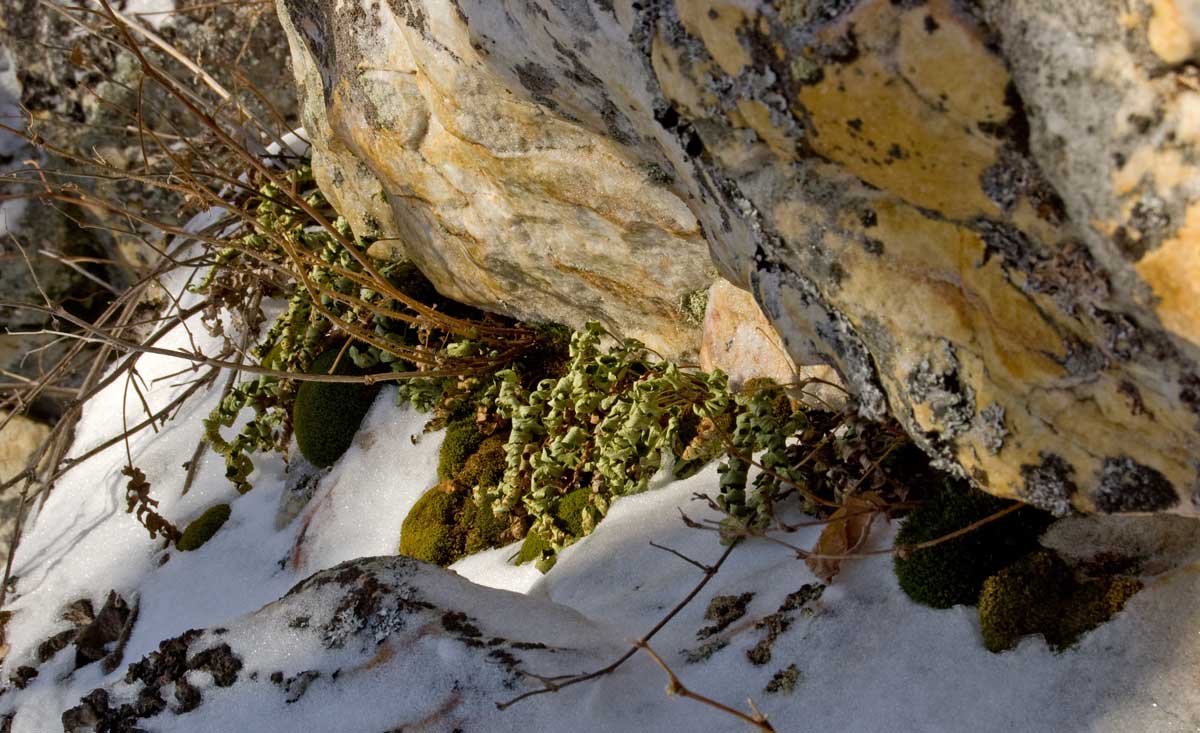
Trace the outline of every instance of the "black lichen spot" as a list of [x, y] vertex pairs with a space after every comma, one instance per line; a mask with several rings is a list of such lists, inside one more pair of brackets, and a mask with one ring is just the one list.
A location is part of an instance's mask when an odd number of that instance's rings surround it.
[[837, 262], [830, 262], [828, 268], [828, 277], [831, 284], [836, 287], [840, 287], [849, 275], [843, 266]]
[[861, 243], [864, 250], [869, 254], [876, 256], [880, 256], [884, 253], [885, 249], [883, 242], [877, 239], [869, 237], [863, 237]]
[[1124, 258], [1129, 261], [1135, 262], [1141, 259], [1147, 253], [1147, 240], [1139, 236], [1134, 236], [1125, 226], [1119, 226], [1115, 231], [1113, 235], [1113, 240], [1119, 250]]
[[867, 208], [860, 211], [860, 220], [864, 228], [871, 228], [877, 225], [878, 221], [876, 213], [874, 210]]
[[388, 0], [389, 5], [393, 12], [407, 24], [419, 32], [422, 37], [428, 37], [429, 32], [428, 23], [422, 3], [410, 0]]
[[692, 157], [698, 157], [704, 150], [704, 145], [698, 133], [688, 124], [685, 130], [684, 126], [680, 126], [680, 132], [684, 149], [687, 154]]
[[825, 58], [843, 64], [851, 64], [859, 58], [860, 52], [853, 24], [851, 24], [844, 35], [837, 39], [829, 46], [822, 49]]
[[679, 123], [680, 119], [677, 110], [672, 106], [668, 106], [660, 110], [656, 110], [654, 114], [655, 119], [665, 130], [673, 130]]
[[558, 85], [549, 70], [535, 62], [530, 61], [514, 67], [513, 71], [517, 74], [519, 82], [530, 92], [534, 100], [543, 105], [555, 109], [558, 105], [548, 96], [553, 94]]
[[1136, 114], [1130, 114], [1127, 118], [1128, 123], [1132, 126], [1137, 133], [1141, 135], [1146, 135], [1155, 124], [1155, 119], [1148, 116]]
[[1200, 375], [1193, 373], [1186, 373], [1179, 380], [1180, 384], [1179, 399], [1195, 414], [1200, 415]]
[[983, 218], [973, 221], [973, 227], [979, 234], [985, 246], [984, 264], [993, 256], [999, 256], [1005, 266], [1027, 274], [1032, 274], [1038, 266], [1047, 259], [1046, 255], [1038, 249], [1033, 241], [1020, 230], [1007, 223]]
[[1072, 513], [1071, 499], [1079, 490], [1073, 479], [1074, 468], [1061, 457], [1053, 453], [1040, 452], [1041, 464], [1023, 464], [1020, 470], [1025, 483], [1021, 498], [1026, 502], [1060, 517]]
[[940, 27], [939, 25], [932, 15], [926, 15], [923, 23], [925, 31], [930, 34], [936, 32]]
[[897, 143], [892, 143], [887, 150], [887, 155], [894, 160], [904, 160], [909, 157], [908, 153]]
[[859, 118], [854, 118], [847, 121], [847, 125], [852, 129], [857, 132], [861, 132], [863, 125], [863, 121]]
[[471, 623], [469, 618], [465, 613], [449, 611], [442, 615], [441, 621], [443, 628], [448, 632], [466, 638], [473, 639], [477, 639], [483, 635], [478, 627]]
[[1125, 398], [1129, 406], [1131, 413], [1136, 416], [1148, 416], [1154, 418], [1153, 414], [1149, 411], [1144, 402], [1140, 392], [1134, 384], [1128, 380], [1124, 380], [1119, 383], [1118, 388], [1119, 393]]
[[599, 110], [601, 117], [605, 124], [609, 137], [619, 144], [631, 145], [637, 142], [637, 137], [633, 130], [632, 124], [623, 112], [608, 98], [604, 98]]
[[1098, 510], [1105, 513], [1134, 512], [1154, 512], [1169, 509], [1178, 504], [1179, 498], [1172, 483], [1158, 470], [1140, 463], [1127, 456], [1105, 458], [1093, 498]]

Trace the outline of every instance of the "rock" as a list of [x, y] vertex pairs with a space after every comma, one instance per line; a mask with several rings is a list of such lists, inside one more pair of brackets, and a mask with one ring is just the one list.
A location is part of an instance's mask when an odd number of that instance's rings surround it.
[[1094, 566], [1103, 571], [1117, 563], [1124, 572], [1146, 575], [1157, 575], [1197, 561], [1200, 557], [1200, 521], [1193, 518], [1164, 515], [1149, 516], [1081, 516], [1064, 518], [1050, 527], [1040, 541], [1042, 545], [1057, 552], [1069, 563], [1086, 571]]
[[672, 174], [657, 164], [629, 159], [622, 146], [635, 134], [614, 105], [609, 126], [594, 132], [553, 111], [549, 95], [564, 85], [598, 83], [582, 65], [575, 70], [577, 80], [555, 79], [535, 61], [515, 71], [547, 107], [512, 93], [506, 80], [474, 68], [487, 40], [473, 37], [448, 3], [426, 9], [412, 3], [336, 9], [333, 3], [286, 2], [280, 7], [303, 100], [302, 117], [307, 134], [315, 141], [314, 171], [323, 191], [359, 232], [384, 237], [371, 254], [412, 259], [446, 297], [525, 319], [581, 326], [588, 320], [600, 320], [608, 329], [638, 338], [665, 355], [695, 357], [700, 322], [685, 318], [686, 299], [709, 286], [714, 274], [703, 233], [692, 210], [670, 190]]
[[[40, 446], [50, 433], [50, 427], [22, 415], [18, 415], [10, 420], [0, 433], [0, 482], [7, 481], [22, 471], [30, 457]], [[6, 420], [9, 413], [0, 411], [0, 421]]]
[[[316, 574], [260, 610], [215, 629], [190, 631], [159, 643], [159, 649], [129, 666], [123, 680], [92, 691], [63, 715], [64, 730], [132, 730], [144, 719], [153, 729], [178, 726], [198, 730], [241, 730], [270, 705], [274, 729], [312, 729], [314, 709], [305, 698], [320, 689], [319, 698], [355, 708], [355, 723], [376, 729], [485, 730], [497, 714], [495, 703], [541, 685], [524, 671], [555, 674], [593, 668], [621, 653], [621, 641], [577, 613], [548, 601], [475, 585], [448, 571], [404, 557], [359, 558]], [[548, 721], [573, 694], [544, 697], [546, 710], [532, 702], [520, 715]]]
[[78, 669], [99, 660], [103, 660], [102, 666], [106, 674], [116, 669], [122, 658], [125, 643], [137, 618], [139, 606], [138, 596], [134, 595], [132, 605], [115, 591], [110, 591], [105, 603], [92, 621], [80, 628], [73, 642], [76, 648], [74, 668]]
[[[23, 470], [28, 460], [50, 433], [50, 427], [19, 414], [11, 420], [0, 432], [0, 483], [8, 480]], [[20, 507], [20, 489], [19, 484], [0, 495], [0, 566], [6, 561], [13, 525]], [[0, 362], [6, 361], [3, 352], [4, 340], [0, 338]], [[0, 411], [0, 422], [7, 417], [8, 413]]]
[[1194, 1], [1156, 0], [1151, 11], [1125, 14], [1110, 2], [979, 0], [695, 3], [409, 0], [366, 6], [317, 0], [279, 0], [323, 188], [359, 228], [394, 238], [447, 294], [520, 316], [579, 322], [586, 312], [631, 335], [684, 344], [678, 325], [662, 326], [676, 297], [704, 286], [703, 243], [724, 278], [752, 293], [798, 365], [825, 361], [836, 367], [866, 416], [895, 415], [938, 463], [991, 492], [1066, 511], [1196, 513], [1198, 430], [1200, 422], [1200, 316], [1195, 259], [1200, 232], [1199, 105], [1195, 68], [1181, 60], [1194, 38]]
[[[708, 292], [699, 358], [700, 367], [705, 370], [720, 369], [728, 375], [731, 388], [738, 390], [751, 379], [763, 377], [772, 379], [782, 384], [805, 385], [796, 391], [808, 404], [840, 410], [846, 400], [846, 393], [835, 370], [824, 364], [797, 366], [788, 352], [782, 340], [750, 294], [723, 279], [717, 279]], [[823, 380], [805, 384], [805, 380]]]

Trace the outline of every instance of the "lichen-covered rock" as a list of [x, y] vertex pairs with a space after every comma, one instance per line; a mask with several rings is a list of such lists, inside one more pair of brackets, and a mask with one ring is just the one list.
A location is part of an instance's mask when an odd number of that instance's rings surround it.
[[[258, 611], [207, 630], [192, 630], [161, 642], [157, 650], [128, 666], [122, 679], [93, 690], [61, 716], [65, 731], [183, 728], [190, 730], [242, 730], [259, 724], [268, 710], [275, 730], [339, 729], [345, 727], [346, 710], [353, 710], [353, 725], [368, 730], [516, 730], [510, 719], [496, 727], [496, 702], [541, 686], [529, 673], [562, 674], [598, 667], [621, 652], [621, 640], [574, 611], [549, 601], [478, 586], [451, 572], [404, 557], [361, 558], [315, 574]], [[529, 723], [528, 730], [550, 729], [561, 712], [562, 695], [549, 704], [509, 713]], [[564, 693], [570, 709], [578, 703], [574, 692]], [[335, 699], [338, 704], [325, 709], [326, 701]]]
[[671, 354], [684, 350], [680, 324], [704, 280], [701, 233], [722, 276], [754, 295], [796, 363], [831, 362], [870, 417], [892, 412], [937, 461], [994, 494], [1021, 498], [1054, 511], [1199, 513], [1200, 282], [1200, 93], [1195, 72], [1195, 3], [1164, 0], [1131, 8], [1098, 0], [767, 1], [687, 3], [596, 0], [398, 0], [382, 4], [279, 0], [323, 188], [356, 225], [393, 237], [447, 294], [506, 312], [573, 323], [594, 316]]
[[835, 370], [826, 364], [797, 365], [788, 352], [783, 342], [750, 293], [735, 286], [723, 279], [718, 279], [708, 291], [704, 316], [699, 362], [701, 368], [708, 371], [720, 368], [729, 378], [730, 387], [738, 390], [751, 379], [768, 378], [786, 385], [793, 385], [792, 394], [810, 404], [825, 409], [840, 409], [846, 402], [846, 393]]

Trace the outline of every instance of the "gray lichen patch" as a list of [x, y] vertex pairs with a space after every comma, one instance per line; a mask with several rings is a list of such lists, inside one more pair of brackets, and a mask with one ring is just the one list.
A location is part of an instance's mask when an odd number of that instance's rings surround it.
[[960, 381], [959, 371], [960, 367], [954, 347], [949, 341], [943, 340], [940, 349], [929, 353], [908, 376], [908, 390], [914, 402], [928, 404], [934, 418], [939, 424], [944, 438], [954, 438], [968, 432], [975, 417], [975, 407], [974, 390]]
[[1006, 411], [1003, 405], [993, 402], [980, 411], [978, 418], [980, 429], [983, 433], [984, 445], [993, 455], [998, 453], [1003, 449], [1004, 443], [1009, 433], [1005, 420]]
[[1026, 464], [1021, 467], [1021, 473], [1024, 480], [1024, 488], [1021, 498], [1028, 503], [1061, 517], [1072, 513], [1072, 498], [1078, 491], [1078, 487], [1073, 479], [1074, 473], [1073, 467], [1057, 454], [1041, 452], [1041, 464]]
[[703, 323], [708, 302], [709, 292], [708, 288], [702, 288], [684, 293], [679, 297], [678, 308], [685, 321], [693, 326], [699, 326]]
[[776, 671], [764, 689], [764, 692], [769, 694], [778, 693], [789, 693], [793, 692], [802, 675], [794, 663], [787, 667]]
[[702, 639], [710, 637], [722, 631], [731, 624], [745, 615], [748, 604], [754, 598], [754, 593], [748, 592], [736, 596], [732, 595], [722, 595], [714, 596], [707, 607], [704, 618], [714, 622], [713, 625], [702, 628], [697, 634], [697, 638]]
[[746, 652], [747, 657], [751, 663], [757, 666], [767, 665], [771, 660], [775, 641], [792, 626], [797, 612], [812, 614], [811, 604], [819, 600], [825, 588], [823, 584], [804, 584], [798, 591], [788, 595], [777, 611], [764, 617], [756, 624], [756, 628], [764, 631], [763, 636], [755, 646]]
[[1179, 497], [1172, 483], [1158, 470], [1140, 463], [1127, 456], [1105, 458], [1093, 495], [1093, 499], [1098, 510], [1105, 513], [1132, 512], [1152, 512], [1170, 509], [1179, 502]]

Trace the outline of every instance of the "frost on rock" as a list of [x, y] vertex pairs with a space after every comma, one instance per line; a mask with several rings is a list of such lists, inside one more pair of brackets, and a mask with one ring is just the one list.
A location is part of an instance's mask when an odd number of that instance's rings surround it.
[[597, 664], [605, 658], [595, 652], [617, 653], [617, 648], [604, 642], [604, 634], [577, 614], [549, 603], [474, 585], [438, 567], [403, 557], [377, 557], [351, 561], [313, 575], [258, 612], [205, 631], [193, 630], [161, 642], [156, 650], [128, 667], [120, 681], [90, 691], [61, 715], [65, 731], [155, 729], [176, 724], [186, 730], [243, 730], [249, 706], [281, 710], [291, 726], [306, 727], [311, 710], [303, 704], [316, 690], [326, 703], [347, 696], [375, 695], [368, 716], [353, 712], [354, 729], [372, 729], [366, 720], [423, 722], [448, 731], [468, 720], [483, 721], [496, 701], [540, 684], [524, 674], [531, 667], [542, 673], [563, 672]]

